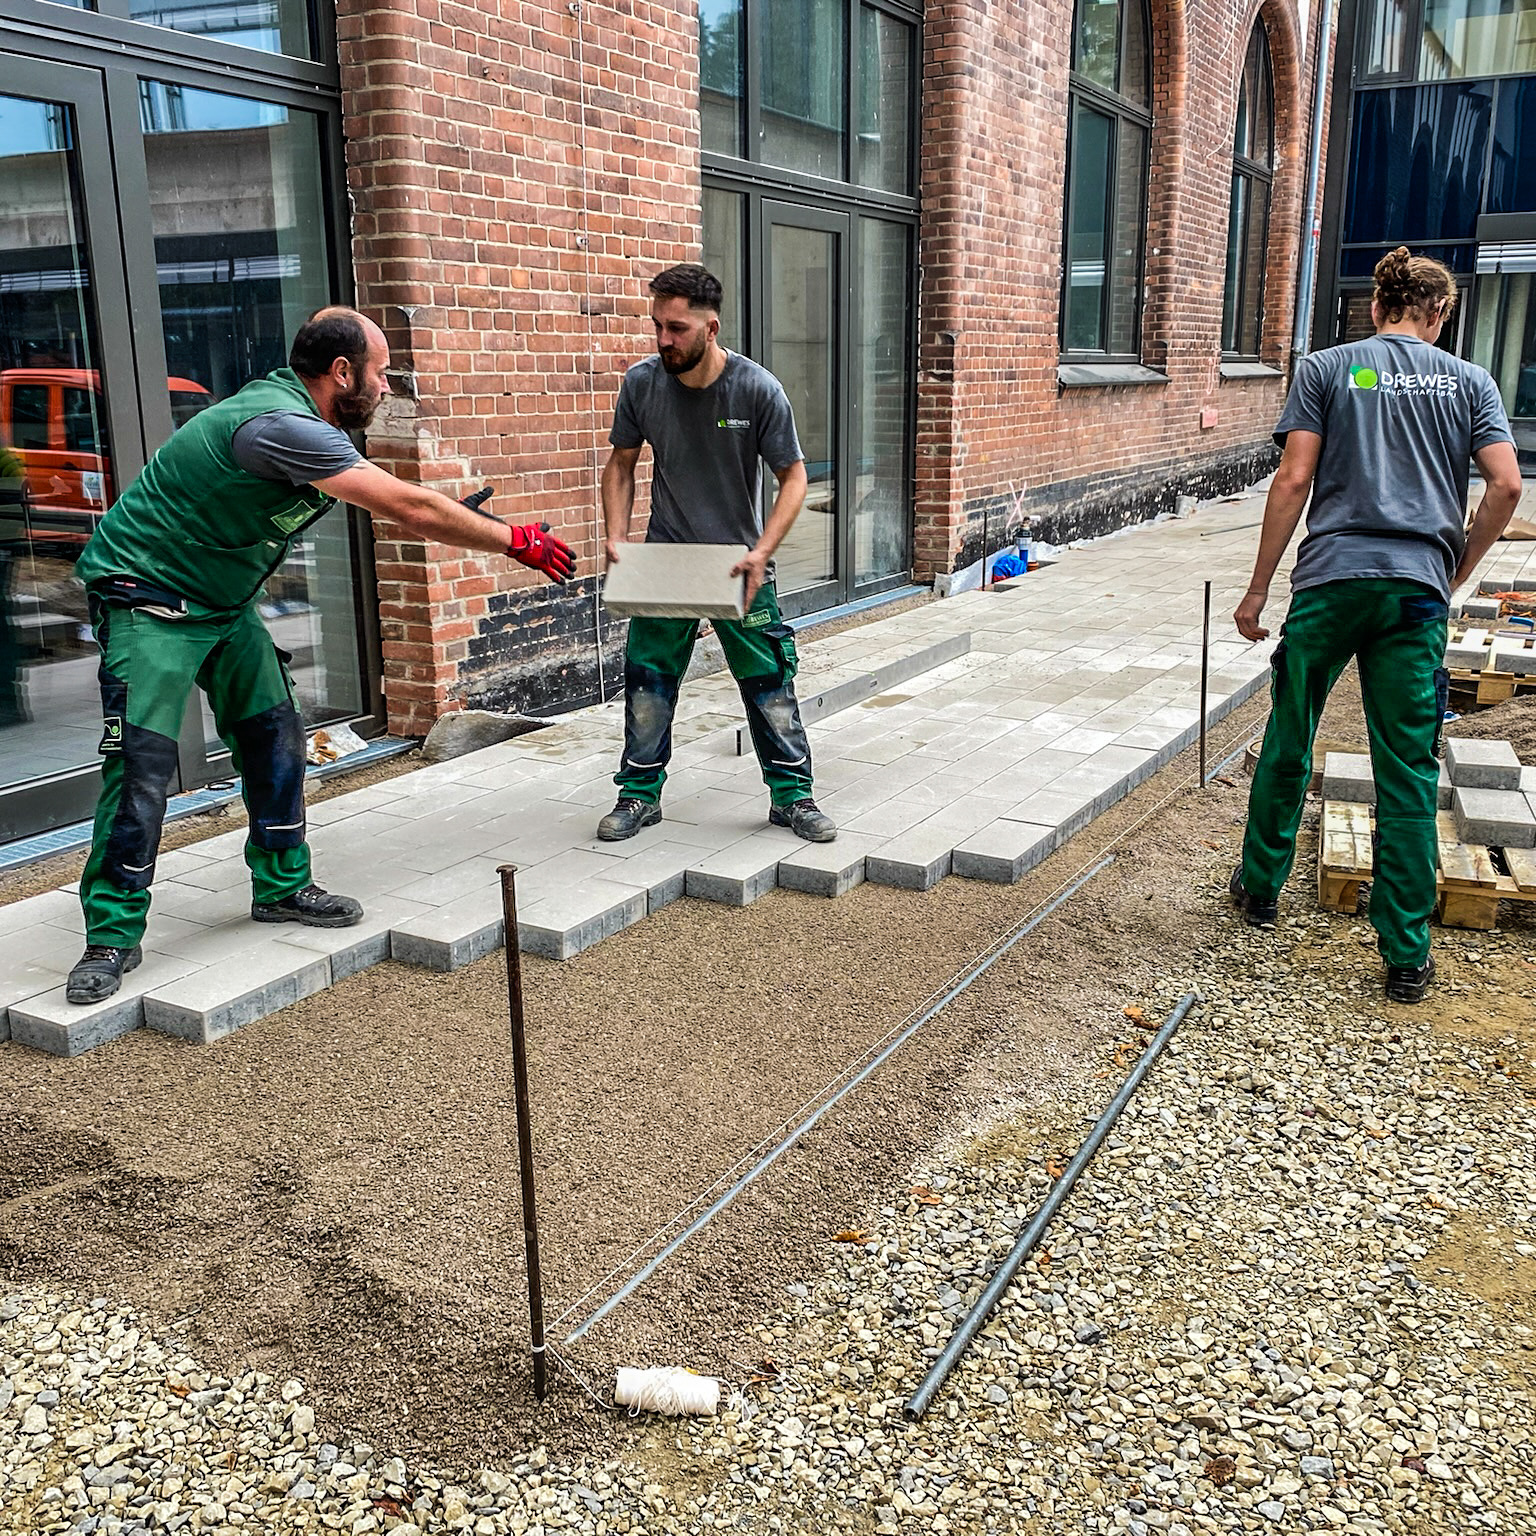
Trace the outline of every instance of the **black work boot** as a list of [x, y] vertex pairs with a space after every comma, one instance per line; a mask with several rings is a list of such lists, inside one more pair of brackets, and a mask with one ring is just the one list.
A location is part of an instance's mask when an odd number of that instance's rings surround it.
[[264, 904], [252, 903], [251, 916], [254, 921], [266, 923], [296, 922], [308, 926], [331, 928], [353, 926], [365, 915], [362, 905], [354, 899], [329, 893], [313, 884], [276, 903]]
[[1386, 996], [1389, 1001], [1410, 1005], [1422, 1002], [1435, 975], [1436, 969], [1434, 960], [1431, 956], [1422, 967], [1402, 966], [1388, 966], [1385, 985]]
[[1274, 928], [1278, 915], [1278, 900], [1258, 898], [1247, 891], [1242, 882], [1242, 867], [1240, 863], [1233, 871], [1229, 883], [1229, 893], [1234, 905], [1244, 916], [1249, 925], [1262, 928]]
[[836, 839], [837, 829], [831, 818], [819, 809], [812, 798], [804, 798], [783, 806], [770, 807], [769, 824], [788, 828], [797, 836], [810, 842], [827, 843]]
[[634, 836], [643, 828], [660, 822], [663, 816], [659, 805], [632, 797], [620, 797], [613, 810], [599, 821], [596, 836], [603, 841], [620, 841]]
[[143, 950], [139, 947], [127, 948], [89, 944], [67, 978], [66, 996], [69, 1003], [84, 1005], [102, 1001], [118, 992], [123, 975], [141, 964]]

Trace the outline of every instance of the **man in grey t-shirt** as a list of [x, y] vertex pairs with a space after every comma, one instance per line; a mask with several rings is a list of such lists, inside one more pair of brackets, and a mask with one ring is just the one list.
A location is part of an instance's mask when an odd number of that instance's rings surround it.
[[[1490, 375], [1434, 345], [1455, 303], [1455, 281], [1441, 264], [1398, 249], [1378, 263], [1372, 309], [1377, 335], [1302, 359], [1275, 435], [1284, 452], [1269, 494], [1252, 582], [1233, 618], [1249, 641], [1268, 636], [1260, 622], [1270, 582], [1311, 494], [1307, 528], [1292, 574], [1293, 597], [1273, 660], [1273, 707], [1250, 794], [1243, 858], [1229, 881], [1233, 900], [1255, 926], [1272, 926], [1294, 856], [1317, 724], [1333, 683], [1352, 658], [1359, 672], [1376, 788], [1377, 855], [1369, 913], [1386, 967], [1386, 996], [1394, 1002], [1420, 1002], [1434, 974], [1428, 923], [1436, 899], [1438, 742], [1449, 680], [1443, 664], [1449, 597], [1501, 534], [1519, 498], [1522, 483], [1505, 413]], [[1470, 459], [1476, 459], [1487, 488], [1469, 531], [1465, 517]]]
[[[636, 465], [644, 444], [650, 443], [654, 460], [647, 542], [734, 544], [745, 551], [731, 573], [745, 575], [747, 610], [740, 621], [715, 620], [713, 625], [743, 698], [749, 727], [771, 800], [769, 820], [812, 842], [832, 841], [837, 829], [814, 802], [810, 751], [793, 686], [798, 661], [792, 632], [779, 613], [773, 581], [773, 556], [805, 502], [807, 475], [788, 400], [780, 383], [762, 367], [718, 344], [721, 283], [702, 266], [687, 264], [667, 269], [650, 282], [658, 354], [629, 368], [620, 390], [602, 482], [607, 561], [620, 562], [632, 515]], [[615, 808], [598, 823], [599, 839], [623, 840], [661, 820], [660, 800], [671, 750], [671, 729], [677, 696], [699, 630], [696, 619], [634, 618], [627, 634], [625, 683], [625, 743]], [[766, 523], [760, 513], [761, 462], [765, 458], [780, 486]]]

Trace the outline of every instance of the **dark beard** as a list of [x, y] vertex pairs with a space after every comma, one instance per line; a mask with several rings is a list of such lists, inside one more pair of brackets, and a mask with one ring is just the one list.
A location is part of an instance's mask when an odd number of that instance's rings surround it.
[[355, 389], [349, 393], [335, 397], [332, 406], [336, 426], [345, 431], [363, 431], [369, 426], [377, 411], [377, 403], [371, 403], [361, 389]]
[[692, 353], [670, 357], [660, 353], [663, 369], [670, 375], [677, 375], [690, 370], [703, 359], [709, 344], [709, 339], [707, 334]]

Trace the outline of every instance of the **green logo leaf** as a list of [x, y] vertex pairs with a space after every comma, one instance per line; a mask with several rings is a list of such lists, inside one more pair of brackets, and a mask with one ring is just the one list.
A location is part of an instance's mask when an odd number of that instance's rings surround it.
[[1355, 389], [1368, 390], [1375, 389], [1379, 381], [1377, 372], [1369, 366], [1359, 365], [1350, 367], [1350, 387]]

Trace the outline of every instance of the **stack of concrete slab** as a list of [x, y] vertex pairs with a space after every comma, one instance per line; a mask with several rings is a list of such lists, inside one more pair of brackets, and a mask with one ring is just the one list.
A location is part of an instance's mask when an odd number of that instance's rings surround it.
[[1536, 807], [1522, 786], [1524, 771], [1510, 742], [1449, 738], [1446, 743], [1447, 761], [1454, 790], [1453, 807], [1459, 837], [1465, 843], [1520, 849], [1536, 847]]
[[[1376, 805], [1377, 795], [1370, 756], [1366, 754], [1330, 752], [1325, 755], [1322, 790], [1324, 800]], [[1446, 765], [1441, 764], [1437, 798], [1437, 809], [1451, 809], [1453, 789], [1452, 782]]]
[[1459, 640], [1452, 639], [1448, 642], [1445, 655], [1445, 664], [1448, 668], [1459, 670], [1482, 671], [1490, 665], [1490, 635], [1486, 629], [1469, 628]]

